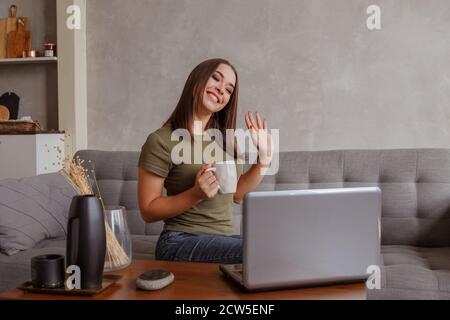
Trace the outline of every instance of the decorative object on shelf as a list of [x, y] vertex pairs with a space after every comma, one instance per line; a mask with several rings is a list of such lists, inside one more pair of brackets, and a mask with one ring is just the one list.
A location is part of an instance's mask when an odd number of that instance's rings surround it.
[[[9, 10], [9, 14], [7, 18], [0, 18], [0, 59], [3, 59], [7, 57], [7, 39], [8, 33], [17, 30], [17, 20], [20, 19], [16, 17], [17, 13], [17, 6], [11, 5]], [[28, 17], [20, 17], [24, 25], [24, 30], [29, 30], [29, 21]]]
[[48, 254], [50, 255], [42, 255], [31, 258], [31, 283], [34, 288], [59, 288], [64, 287], [65, 271], [64, 256], [62, 255]]
[[31, 50], [27, 51], [26, 50], [22, 52], [22, 58], [36, 58], [37, 56], [37, 52], [35, 50]]
[[[89, 161], [90, 171], [83, 166], [85, 162], [78, 157], [71, 160], [67, 156], [62, 163], [64, 163], [63, 168], [60, 173], [65, 176], [75, 189], [79, 195], [92, 195], [96, 194], [100, 202], [102, 209], [103, 214], [105, 209], [95, 176], [95, 171], [92, 166], [91, 161]], [[115, 268], [119, 266], [122, 268], [124, 267], [124, 262], [128, 260], [128, 256], [125, 252], [124, 249], [118, 241], [114, 233], [106, 220], [106, 216], [104, 214], [104, 224], [106, 232], [107, 253], [106, 254], [111, 257], [110, 261], [112, 262], [110, 268]], [[107, 256], [103, 256], [103, 265], [105, 262]], [[116, 265], [117, 262], [120, 265]]]
[[55, 49], [56, 45], [53, 43], [45, 43], [44, 46], [44, 57], [54, 57], [55, 55]]
[[0, 121], [8, 121], [10, 117], [10, 113], [8, 108], [6, 106], [0, 105]]
[[4, 133], [10, 134], [17, 133], [15, 134], [28, 133], [38, 133], [44, 130], [42, 128], [38, 121], [32, 121], [26, 120], [28, 121], [16, 120], [10, 120], [8, 121], [0, 121], [0, 134], [6, 134]]
[[17, 21], [19, 18], [23, 20], [24, 24], [26, 30], [29, 30], [29, 19], [30, 18], [21, 16], [22, 17], [17, 17], [18, 7], [14, 4], [9, 7], [9, 11], [8, 15], [7, 22], [8, 31], [13, 31], [17, 30], [15, 28], [17, 25]]
[[111, 254], [107, 251], [105, 262], [104, 271], [109, 272], [119, 270], [127, 267], [131, 264], [132, 258], [132, 243], [127, 221], [127, 215], [126, 208], [122, 206], [105, 206], [105, 216], [110, 228], [122, 249], [115, 254]]
[[74, 265], [80, 267], [81, 279], [81, 289], [100, 289], [102, 285], [104, 261], [106, 252], [106, 238], [104, 218], [102, 207], [98, 198], [93, 195], [80, 195], [73, 198], [70, 207], [67, 234], [67, 247], [66, 251], [67, 261], [67, 267]]
[[7, 92], [0, 96], [0, 105], [6, 106], [9, 110], [10, 116], [9, 120], [17, 120], [18, 118], [18, 114], [19, 108], [20, 98], [16, 93], [12, 92]]
[[31, 32], [25, 29], [25, 24], [22, 18], [17, 18], [17, 26], [16, 31], [10, 31], [7, 35], [7, 41], [6, 58], [18, 58], [22, 57], [23, 51], [31, 51]]

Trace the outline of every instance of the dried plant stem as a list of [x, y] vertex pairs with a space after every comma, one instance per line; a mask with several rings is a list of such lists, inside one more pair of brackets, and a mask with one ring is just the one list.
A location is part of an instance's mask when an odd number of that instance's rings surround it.
[[[110, 226], [106, 220], [106, 215], [105, 218], [105, 225], [108, 257], [110, 258], [109, 261], [112, 262], [112, 267], [126, 264], [128, 261], [128, 257], [124, 251], [122, 246], [118, 242], [116, 237]], [[104, 212], [105, 212], [103, 200], [100, 196], [99, 198]]]
[[108, 268], [112, 268], [127, 264], [129, 259], [124, 250], [117, 240], [115, 235], [106, 219], [104, 203], [100, 193], [95, 175], [95, 171], [91, 168], [92, 177], [96, 191], [94, 191], [89, 182], [89, 174], [87, 174], [87, 170], [83, 166], [84, 161], [78, 157], [70, 161], [67, 157], [64, 161], [64, 167], [60, 173], [67, 178], [79, 195], [96, 195], [100, 201], [104, 215], [105, 228], [106, 234], [107, 252], [106, 265]]

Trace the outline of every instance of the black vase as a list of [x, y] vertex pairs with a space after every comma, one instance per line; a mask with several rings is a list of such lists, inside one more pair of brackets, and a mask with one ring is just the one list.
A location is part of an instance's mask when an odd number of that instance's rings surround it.
[[67, 266], [76, 265], [80, 268], [81, 274], [81, 289], [100, 289], [102, 285], [103, 273], [106, 250], [106, 243], [105, 222], [102, 207], [98, 198], [94, 195], [86, 195], [84, 196], [75, 196], [72, 200], [69, 215], [66, 256]]

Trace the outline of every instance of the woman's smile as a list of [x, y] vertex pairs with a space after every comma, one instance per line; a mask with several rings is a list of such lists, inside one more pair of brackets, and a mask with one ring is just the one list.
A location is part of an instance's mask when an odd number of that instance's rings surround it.
[[213, 92], [208, 90], [207, 92], [209, 97], [210, 97], [210, 99], [217, 103], [221, 103], [221, 99], [222, 100], [218, 95]]

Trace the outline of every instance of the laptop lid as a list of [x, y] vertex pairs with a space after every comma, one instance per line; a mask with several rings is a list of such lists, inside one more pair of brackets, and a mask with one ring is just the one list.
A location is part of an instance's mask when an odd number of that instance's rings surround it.
[[377, 187], [361, 188], [319, 189], [253, 192], [248, 193], [244, 199], [243, 212], [243, 285], [249, 289], [256, 289], [316, 285], [355, 280], [367, 278], [367, 268], [371, 265], [379, 265], [380, 251], [381, 190]]

